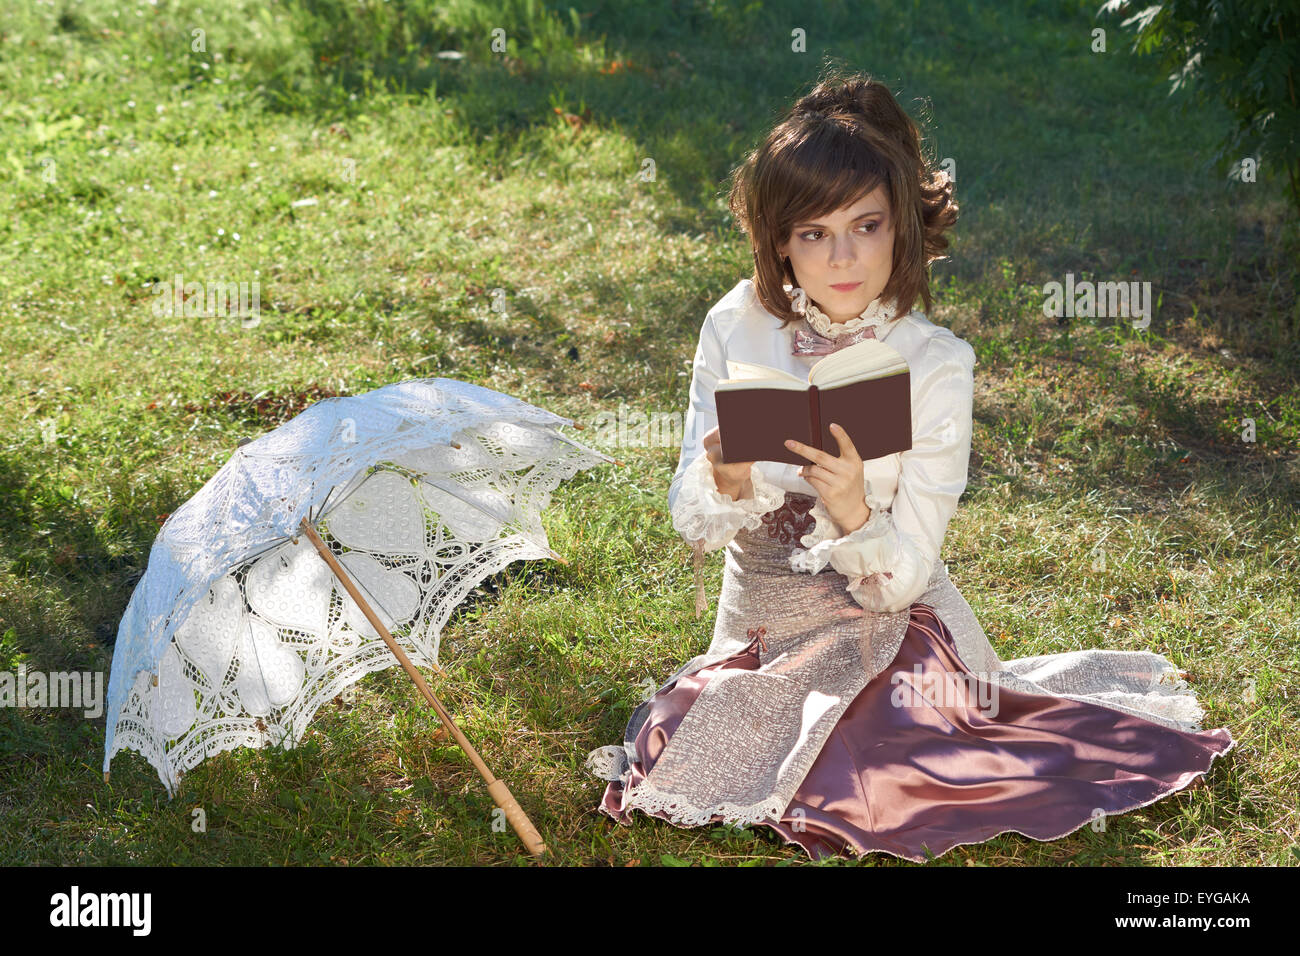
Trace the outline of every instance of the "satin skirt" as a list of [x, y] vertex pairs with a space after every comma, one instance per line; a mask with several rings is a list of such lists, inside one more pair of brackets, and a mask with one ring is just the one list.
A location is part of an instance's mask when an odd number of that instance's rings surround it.
[[[780, 819], [761, 821], [816, 860], [833, 855], [857, 856], [878, 851], [917, 862], [937, 857], [958, 845], [984, 842], [1002, 833], [1015, 832], [1039, 841], [1056, 840], [1084, 826], [1104, 827], [1103, 818], [1143, 807], [1198, 781], [1234, 743], [1227, 729], [1185, 732], [1102, 706], [1047, 694], [1020, 693], [977, 678], [960, 659], [951, 632], [929, 605], [914, 603], [903, 643], [893, 663], [867, 684], [846, 709]], [[652, 697], [648, 716], [637, 737], [628, 786], [634, 789], [649, 773], [685, 714], [710, 679], [726, 668], [759, 669], [759, 638], [742, 652], [679, 678]], [[622, 781], [607, 784], [599, 809], [621, 823], [631, 823]], [[666, 820], [667, 813], [641, 810]]]

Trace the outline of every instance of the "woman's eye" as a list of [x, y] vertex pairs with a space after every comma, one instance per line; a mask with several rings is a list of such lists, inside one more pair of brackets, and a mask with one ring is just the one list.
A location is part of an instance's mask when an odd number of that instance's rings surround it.
[[[879, 228], [879, 223], [875, 221], [862, 224], [870, 229], [867, 230], [868, 234], [873, 234]], [[809, 239], [809, 236], [822, 234], [822, 230], [811, 230], [802, 234], [800, 237], [806, 241], [816, 241]]]

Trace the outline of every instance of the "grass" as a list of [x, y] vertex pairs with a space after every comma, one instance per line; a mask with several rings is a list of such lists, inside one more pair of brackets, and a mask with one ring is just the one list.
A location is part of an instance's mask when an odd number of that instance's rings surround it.
[[[681, 412], [699, 325], [707, 309], [749, 271], [749, 251], [720, 200], [726, 173], [815, 76], [823, 49], [880, 75], [931, 128], [935, 156], [954, 158], [961, 213], [949, 259], [934, 266], [935, 320], [976, 347], [976, 425], [969, 486], [944, 542], [951, 572], [1003, 659], [1089, 647], [1157, 650], [1187, 670], [1212, 726], [1228, 726], [1241, 743], [1197, 788], [1045, 844], [1014, 834], [953, 850], [933, 865], [1296, 864], [1299, 488], [1297, 236], [1275, 179], [1240, 185], [1201, 164], [1228, 119], [1212, 110], [1178, 114], [1155, 73], [1110, 21], [1108, 54], [1090, 53], [1094, 4], [895, 4], [833, 9], [686, 0], [663, 5], [499, 3], [145, 3], [53, 0], [11, 13], [0, 41], [0, 346], [6, 359], [0, 390], [0, 668], [108, 670], [118, 623], [163, 517], [192, 495], [246, 438], [274, 427], [324, 395], [357, 394], [406, 377], [449, 376], [500, 390], [592, 426], [602, 411]], [[620, 466], [589, 470], [559, 488], [546, 518], [551, 544], [570, 563], [522, 562], [491, 578], [447, 623], [437, 692], [564, 864], [807, 864], [768, 831], [677, 827], [644, 818], [623, 829], [595, 810], [603, 785], [581, 767], [589, 749], [616, 741], [641, 693], [709, 644], [714, 615], [694, 619], [690, 554], [665, 513], [677, 446], [619, 446]], [[516, 835], [491, 828], [493, 804], [472, 767], [397, 668], [362, 679], [355, 700], [326, 707], [295, 751], [235, 751], [200, 763], [172, 802], [143, 758], [119, 754], [108, 785], [100, 777], [104, 722], [57, 710], [0, 709], [0, 863], [528, 864]], [[1045, 320], [1042, 285], [1075, 278], [1150, 280], [1161, 307], [1144, 332], [1109, 319]], [[155, 315], [150, 285], [178, 274], [205, 282], [260, 282], [261, 322]], [[910, 865], [878, 854], [824, 865]], [[791, 53], [791, 29], [804, 29], [810, 54]], [[722, 562], [713, 554], [707, 580], [716, 601]]]

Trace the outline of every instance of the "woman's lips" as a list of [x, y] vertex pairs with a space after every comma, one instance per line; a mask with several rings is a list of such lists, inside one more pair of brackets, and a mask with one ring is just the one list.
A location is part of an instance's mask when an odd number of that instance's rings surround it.
[[838, 291], [845, 292], [852, 291], [862, 284], [861, 282], [855, 282], [851, 283], [833, 284], [830, 287]]

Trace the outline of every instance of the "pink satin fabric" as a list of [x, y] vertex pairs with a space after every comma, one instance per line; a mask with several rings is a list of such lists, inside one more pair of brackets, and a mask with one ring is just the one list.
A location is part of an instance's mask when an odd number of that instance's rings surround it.
[[[862, 690], [845, 711], [780, 820], [761, 822], [814, 858], [882, 852], [922, 863], [959, 845], [982, 842], [1010, 830], [1041, 841], [1057, 839], [1089, 823], [1099, 814], [1115, 815], [1149, 804], [1197, 781], [1234, 743], [1226, 728], [1187, 733], [1098, 705], [1054, 696], [1020, 693], [980, 681], [962, 663], [948, 630], [931, 607], [915, 603], [902, 646], [894, 661]], [[632, 765], [630, 787], [643, 781], [707, 681], [723, 668], [757, 669], [761, 664], [758, 638], [745, 651], [681, 678], [657, 694], [635, 742], [639, 760]], [[612, 781], [607, 786], [599, 809], [622, 823], [631, 823], [622, 782]]]
[[863, 340], [876, 338], [876, 327], [869, 326], [832, 338], [824, 337], [810, 328], [800, 328], [795, 331], [792, 351], [793, 355], [826, 355]]

